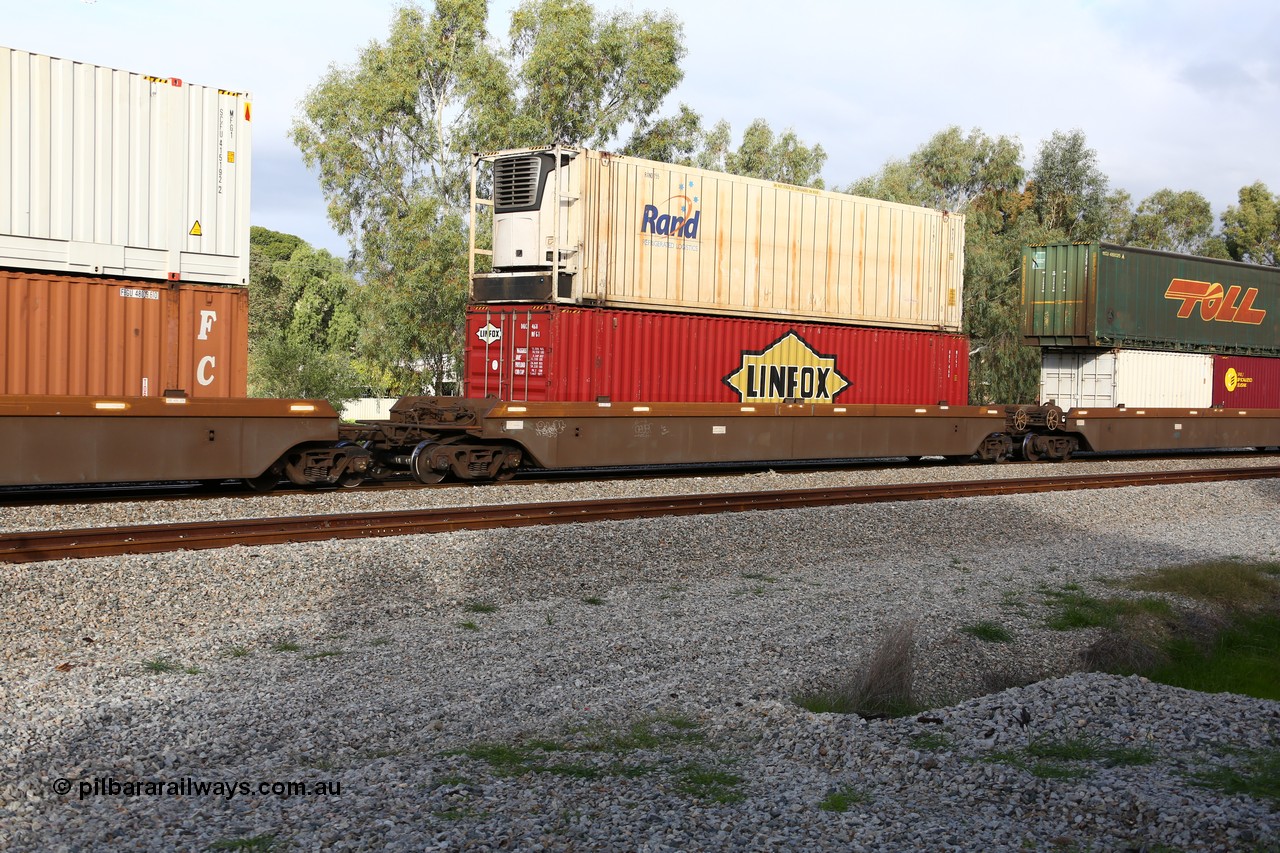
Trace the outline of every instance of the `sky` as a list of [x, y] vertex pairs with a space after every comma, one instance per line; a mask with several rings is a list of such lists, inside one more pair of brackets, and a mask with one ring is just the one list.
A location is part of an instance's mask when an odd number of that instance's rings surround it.
[[[876, 173], [887, 161], [906, 158], [938, 131], [954, 125], [1019, 140], [1027, 168], [1053, 132], [1081, 129], [1112, 189], [1126, 189], [1137, 202], [1161, 188], [1198, 191], [1210, 201], [1216, 217], [1237, 200], [1238, 189], [1259, 180], [1280, 193], [1280, 4], [1272, 0], [919, 0], [770, 0], [705, 0], [672, 7], [685, 32], [684, 80], [660, 111], [670, 115], [682, 101], [703, 116], [706, 127], [723, 118], [730, 122], [736, 139], [752, 120], [763, 117], [776, 132], [790, 128], [808, 145], [821, 144], [829, 156], [822, 175], [830, 188]], [[1, 20], [0, 45], [252, 94], [253, 104], [252, 224], [296, 235], [343, 257], [348, 243], [329, 224], [318, 182], [287, 135], [302, 99], [332, 65], [351, 67], [363, 46], [386, 37], [397, 0], [163, 0], [6, 0]], [[595, 0], [600, 10], [665, 12], [671, 6], [663, 0]], [[490, 32], [504, 37], [514, 0], [490, 2]]]

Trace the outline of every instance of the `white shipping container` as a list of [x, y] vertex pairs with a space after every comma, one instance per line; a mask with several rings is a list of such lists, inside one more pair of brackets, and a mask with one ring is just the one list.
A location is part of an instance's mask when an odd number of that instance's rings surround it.
[[1119, 406], [1161, 408], [1209, 408], [1212, 402], [1213, 376], [1213, 356], [1208, 354], [1129, 350], [1119, 350], [1100, 353], [1090, 353], [1046, 351], [1042, 352], [1041, 402], [1053, 401], [1062, 408], [1115, 408]]
[[[473, 229], [472, 302], [550, 302], [951, 331], [961, 329], [964, 235], [962, 215], [576, 148], [556, 148], [503, 151], [477, 157], [472, 201], [493, 206], [493, 271], [478, 273]], [[484, 181], [482, 163], [492, 163], [493, 200], [477, 199], [475, 187]]]
[[251, 160], [251, 102], [248, 94], [190, 84], [178, 78], [150, 76], [0, 47], [0, 266], [31, 270], [238, 285], [249, 282], [249, 187]]
[[397, 402], [399, 398], [375, 397], [365, 397], [349, 401], [345, 403], [340, 413], [341, 419], [345, 421], [356, 421], [385, 420], [389, 419], [392, 406]]

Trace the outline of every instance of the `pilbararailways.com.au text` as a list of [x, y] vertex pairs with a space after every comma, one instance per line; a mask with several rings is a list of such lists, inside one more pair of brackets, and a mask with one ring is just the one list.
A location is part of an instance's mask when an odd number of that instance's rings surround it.
[[114, 775], [89, 779], [72, 780], [62, 777], [54, 780], [51, 786], [55, 794], [65, 796], [75, 790], [80, 800], [96, 797], [192, 797], [215, 796], [229, 801], [237, 796], [271, 796], [280, 798], [342, 795], [341, 782], [336, 780], [308, 781], [289, 780], [285, 781], [200, 780], [189, 776], [176, 780], [145, 779], [119, 780]]

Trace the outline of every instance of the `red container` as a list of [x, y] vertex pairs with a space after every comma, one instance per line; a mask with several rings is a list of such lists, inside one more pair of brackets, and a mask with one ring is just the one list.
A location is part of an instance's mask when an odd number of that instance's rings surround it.
[[1245, 356], [1215, 355], [1213, 367], [1213, 405], [1227, 407], [1269, 408], [1280, 409], [1280, 358]]
[[191, 397], [245, 397], [247, 378], [248, 297], [246, 288], [226, 287], [0, 270], [0, 395], [95, 395], [160, 396], [168, 389], [180, 389]]
[[966, 404], [968, 391], [968, 340], [963, 335], [825, 324], [801, 324], [745, 318], [548, 305], [526, 306], [488, 305], [468, 309], [465, 395], [515, 401], [718, 402], [802, 402], [858, 404]]

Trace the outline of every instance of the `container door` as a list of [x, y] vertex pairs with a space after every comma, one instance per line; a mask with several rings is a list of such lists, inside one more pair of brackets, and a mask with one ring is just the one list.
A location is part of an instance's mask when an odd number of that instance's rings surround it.
[[506, 401], [539, 401], [547, 399], [546, 363], [552, 317], [544, 310], [481, 310], [472, 310], [468, 319], [468, 345], [466, 393], [467, 397], [488, 397]]
[[1116, 399], [1117, 391], [1117, 360], [1114, 352], [1095, 355], [1079, 355], [1080, 387], [1079, 406], [1083, 408], [1111, 408], [1125, 401]]
[[183, 389], [190, 397], [243, 397], [247, 394], [248, 310], [248, 291], [244, 288], [219, 288], [182, 285], [179, 292], [180, 313], [178, 320], [176, 341], [169, 342], [177, 354], [177, 371], [166, 378], [166, 387]]
[[1070, 353], [1044, 352], [1042, 356], [1042, 363], [1040, 389], [1040, 400], [1045, 403], [1052, 401], [1064, 410], [1080, 406], [1081, 356]]
[[1024, 248], [1023, 257], [1023, 333], [1029, 342], [1039, 346], [1091, 346], [1091, 307], [1094, 301], [1092, 286], [1096, 259], [1095, 244], [1037, 246]]

